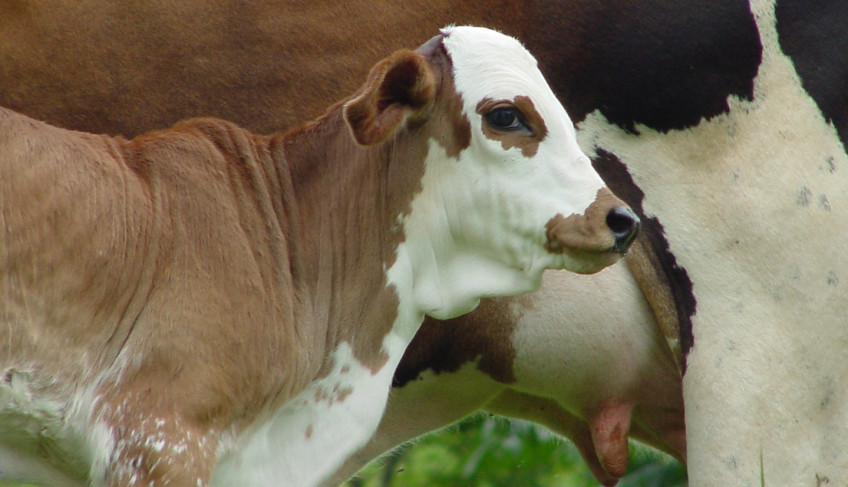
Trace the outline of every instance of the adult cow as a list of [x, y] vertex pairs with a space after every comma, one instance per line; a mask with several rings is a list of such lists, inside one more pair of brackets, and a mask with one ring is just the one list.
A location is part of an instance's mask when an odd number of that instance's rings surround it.
[[[844, 483], [848, 476], [848, 365], [841, 358], [848, 343], [844, 281], [848, 271], [848, 256], [842, 251], [847, 233], [843, 224], [848, 216], [848, 157], [845, 150], [848, 116], [844, 80], [848, 78], [848, 5], [843, 2], [800, 2], [793, 0], [756, 0], [740, 15], [719, 19], [723, 26], [750, 26], [748, 35], [725, 36], [726, 51], [744, 63], [735, 72], [745, 90], [725, 93], [726, 99], [717, 116], [663, 126], [646, 119], [623, 125], [602, 110], [591, 113], [579, 124], [581, 145], [607, 167], [625, 169], [638, 187], [643, 212], [657, 217], [677, 265], [686, 272], [670, 272], [685, 319], [681, 323], [687, 353], [684, 380], [690, 484], [695, 485], [767, 485], [820, 486]], [[700, 38], [689, 32], [682, 34], [698, 47], [719, 37]], [[638, 88], [661, 98], [657, 108], [665, 103], [655, 88], [642, 83]], [[703, 76], [707, 93], [720, 94], [709, 87], [715, 78]], [[685, 73], [684, 59], [678, 69]]]
[[0, 202], [3, 237], [0, 249], [0, 365], [0, 472], [7, 478], [71, 485], [316, 485], [366, 441], [378, 425], [395, 367], [426, 313], [444, 319], [472, 310], [483, 296], [517, 294], [537, 287], [546, 267], [593, 273], [617, 260], [633, 240], [639, 221], [605, 186], [577, 147], [573, 127], [529, 55], [516, 40], [484, 28], [451, 27], [416, 51], [400, 51], [376, 64], [362, 88], [316, 121], [287, 133], [260, 137], [218, 118], [193, 120], [130, 140], [62, 130], [5, 109], [0, 112]]

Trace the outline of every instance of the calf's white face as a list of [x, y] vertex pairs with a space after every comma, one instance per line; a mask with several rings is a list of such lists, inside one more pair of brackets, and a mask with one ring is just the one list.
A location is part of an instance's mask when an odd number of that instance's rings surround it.
[[563, 268], [582, 273], [595, 272], [616, 261], [632, 240], [638, 227], [638, 218], [608, 190], [576, 143], [574, 126], [537, 68], [535, 59], [516, 40], [485, 28], [456, 27], [443, 30], [443, 45], [453, 66], [452, 75], [464, 119], [471, 125], [468, 145], [455, 158], [431, 139], [421, 193], [412, 203], [412, 211], [404, 221], [409, 248], [426, 241], [427, 246], [408, 253], [422, 262], [413, 268], [433, 268], [437, 272], [416, 272], [415, 297], [421, 308], [436, 318], [446, 318], [472, 310], [480, 296], [515, 294], [537, 288], [544, 268]]

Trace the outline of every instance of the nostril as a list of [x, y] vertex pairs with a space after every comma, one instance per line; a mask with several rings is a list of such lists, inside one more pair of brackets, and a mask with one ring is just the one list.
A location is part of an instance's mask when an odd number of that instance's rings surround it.
[[628, 207], [622, 206], [612, 209], [608, 214], [606, 220], [607, 225], [611, 230], [615, 236], [616, 242], [615, 246], [617, 250], [623, 251], [627, 249], [629, 245], [636, 236], [638, 232], [640, 224], [640, 218]]

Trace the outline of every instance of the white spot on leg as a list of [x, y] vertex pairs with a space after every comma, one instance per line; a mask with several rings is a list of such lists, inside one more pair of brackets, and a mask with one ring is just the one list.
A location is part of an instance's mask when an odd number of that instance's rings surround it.
[[[385, 405], [393, 371], [402, 354], [404, 348], [391, 333], [384, 341], [384, 349], [390, 357], [387, 364], [375, 374], [354, 358], [350, 345], [343, 342], [332, 355], [333, 370], [325, 377], [312, 384], [309, 388], [277, 411], [267, 422], [236, 442], [223, 456], [209, 484], [214, 486], [317, 485], [332, 474], [346, 458], [361, 447], [375, 431]], [[343, 400], [331, 392], [335, 390], [348, 391]], [[320, 457], [320, 464], [314, 461]]]

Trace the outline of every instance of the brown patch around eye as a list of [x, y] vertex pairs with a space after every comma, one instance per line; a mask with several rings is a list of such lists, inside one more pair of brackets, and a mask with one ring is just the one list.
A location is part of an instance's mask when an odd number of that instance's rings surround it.
[[523, 114], [527, 122], [531, 126], [534, 136], [541, 142], [546, 136], [548, 131], [545, 123], [543, 119], [536, 109], [531, 99], [527, 96], [519, 95], [514, 100], [515, 105]]
[[519, 110], [530, 129], [529, 133], [521, 131], [504, 131], [495, 129], [484, 119], [482, 125], [482, 131], [487, 138], [500, 142], [505, 151], [517, 146], [525, 157], [533, 157], [538, 151], [539, 145], [547, 134], [547, 128], [541, 116], [536, 109], [531, 99], [526, 96], [519, 95], [513, 100], [493, 100], [486, 97], [477, 104], [476, 112], [482, 116], [496, 108], [504, 106], [512, 106]]

